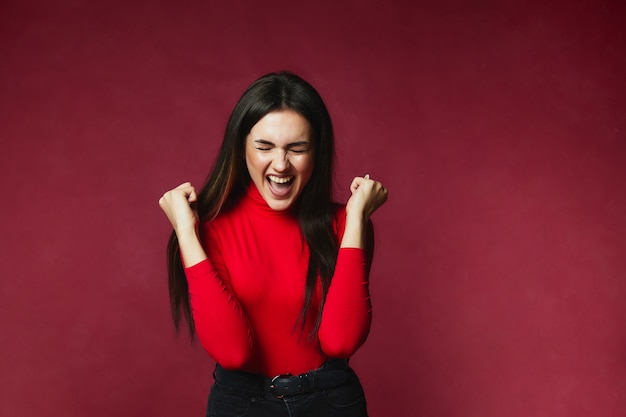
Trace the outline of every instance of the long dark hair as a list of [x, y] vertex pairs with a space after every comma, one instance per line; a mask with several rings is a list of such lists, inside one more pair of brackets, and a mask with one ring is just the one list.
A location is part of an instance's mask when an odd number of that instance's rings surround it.
[[[235, 204], [248, 187], [251, 180], [244, 161], [245, 140], [253, 126], [268, 113], [281, 110], [292, 110], [302, 115], [311, 126], [314, 149], [314, 172], [299, 196], [296, 210], [302, 235], [309, 247], [310, 255], [302, 309], [299, 320], [303, 330], [312, 306], [313, 295], [319, 277], [322, 290], [321, 304], [315, 320], [314, 333], [319, 327], [322, 308], [335, 266], [338, 249], [338, 243], [333, 227], [335, 210], [332, 200], [332, 187], [334, 156], [334, 137], [332, 125], [328, 111], [321, 97], [311, 85], [296, 75], [288, 72], [266, 74], [254, 82], [243, 94], [236, 105], [228, 121], [223, 141], [215, 164], [198, 195], [197, 206], [201, 224], [216, 217], [223, 208]], [[168, 267], [170, 303], [172, 316], [177, 333], [183, 316], [187, 323], [192, 339], [196, 333], [191, 313], [188, 290], [176, 234], [172, 232], [168, 244]]]

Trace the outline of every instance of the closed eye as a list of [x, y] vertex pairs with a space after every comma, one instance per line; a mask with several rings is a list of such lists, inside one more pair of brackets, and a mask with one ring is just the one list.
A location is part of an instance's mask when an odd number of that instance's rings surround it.
[[292, 143], [288, 145], [288, 150], [293, 153], [297, 154], [301, 154], [306, 153], [309, 151], [309, 142], [304, 141], [302, 142], [298, 142]]
[[262, 151], [267, 151], [271, 150], [274, 146], [274, 144], [268, 141], [262, 139], [258, 139], [254, 141], [256, 149]]
[[[310, 141], [300, 141], [298, 142], [289, 143], [286, 147], [286, 151], [295, 154], [307, 154], [310, 150]], [[275, 144], [269, 141], [262, 139], [254, 139], [255, 149], [256, 149], [262, 152], [267, 152], [273, 150], [276, 146]]]

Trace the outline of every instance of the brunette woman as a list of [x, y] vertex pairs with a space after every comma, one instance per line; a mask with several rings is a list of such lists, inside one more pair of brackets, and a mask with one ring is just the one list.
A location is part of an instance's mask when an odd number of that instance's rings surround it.
[[359, 381], [347, 361], [365, 341], [370, 328], [371, 308], [368, 280], [373, 250], [373, 238], [370, 217], [387, 199], [387, 189], [367, 175], [354, 178], [350, 186], [351, 196], [345, 205], [334, 203], [331, 196], [333, 172], [334, 139], [331, 121], [325, 104], [312, 86], [294, 74], [282, 72], [262, 76], [246, 90], [231, 114], [217, 161], [199, 194], [191, 183], [185, 183], [165, 193], [159, 203], [174, 228], [168, 247], [170, 301], [174, 322], [177, 330], [183, 320], [217, 364], [206, 416], [367, 416], [365, 400]]

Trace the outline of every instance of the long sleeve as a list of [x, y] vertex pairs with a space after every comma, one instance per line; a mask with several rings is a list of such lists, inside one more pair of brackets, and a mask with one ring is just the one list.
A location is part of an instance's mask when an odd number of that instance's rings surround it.
[[330, 357], [346, 358], [352, 355], [364, 342], [369, 332], [371, 321], [371, 315], [372, 309], [366, 272], [367, 268], [363, 249], [343, 248], [339, 253], [333, 279], [329, 288], [323, 311], [321, 324], [318, 333], [321, 347], [324, 353]]
[[[200, 235], [208, 259], [185, 269], [189, 289], [191, 308], [198, 339], [213, 359], [226, 369], [236, 369], [271, 376], [287, 373], [298, 374], [317, 368], [330, 357], [347, 357], [354, 353], [367, 337], [371, 319], [371, 306], [369, 298], [368, 279], [371, 252], [353, 248], [339, 249], [335, 270], [327, 295], [317, 338], [306, 337], [313, 329], [314, 320], [307, 320], [303, 329], [299, 320], [302, 311], [309, 259], [309, 249], [302, 235], [297, 217], [290, 211], [274, 211], [269, 207], [255, 187], [251, 186], [238, 203], [221, 212], [216, 218], [202, 225]], [[335, 232], [340, 241], [345, 227], [345, 207], [337, 205]], [[321, 286], [317, 285], [312, 298], [312, 316], [316, 317], [321, 297]]]
[[221, 266], [219, 254], [214, 250], [208, 250], [209, 259], [185, 269], [189, 289], [191, 308], [197, 335], [200, 342], [214, 360], [226, 369], [239, 369], [250, 359], [253, 345], [253, 339], [251, 325], [239, 301], [233, 296], [232, 291], [229, 287], [226, 272]]
[[[346, 358], [352, 355], [365, 341], [369, 333], [372, 316], [372, 307], [369, 289], [369, 273], [373, 252], [373, 227], [369, 222], [367, 237], [367, 250], [354, 248], [340, 248], [334, 274], [327, 295], [322, 315], [322, 319], [318, 333], [320, 345], [324, 353], [330, 357]], [[340, 237], [343, 231], [343, 221], [338, 225]], [[341, 212], [341, 221], [345, 216], [345, 212]]]

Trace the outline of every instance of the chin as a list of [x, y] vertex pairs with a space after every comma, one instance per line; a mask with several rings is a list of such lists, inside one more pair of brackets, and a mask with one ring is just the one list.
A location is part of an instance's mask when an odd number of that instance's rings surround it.
[[266, 198], [266, 201], [268, 205], [272, 210], [279, 211], [283, 211], [287, 210], [291, 208], [295, 202], [290, 199], [288, 200], [278, 200], [270, 199], [269, 202]]

